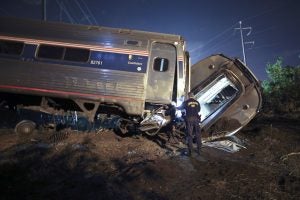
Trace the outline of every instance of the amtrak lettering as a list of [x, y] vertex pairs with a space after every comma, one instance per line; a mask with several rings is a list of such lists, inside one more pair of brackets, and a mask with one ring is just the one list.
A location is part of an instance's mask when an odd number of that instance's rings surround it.
[[142, 66], [143, 64], [144, 63], [134, 62], [128, 61], [128, 64], [131, 65], [135, 65]]

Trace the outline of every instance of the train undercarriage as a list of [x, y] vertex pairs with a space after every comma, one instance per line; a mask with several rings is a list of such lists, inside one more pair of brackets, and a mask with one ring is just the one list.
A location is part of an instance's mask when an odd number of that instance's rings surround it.
[[83, 132], [97, 132], [106, 129], [111, 129], [121, 134], [136, 133], [142, 132], [152, 136], [158, 133], [162, 127], [166, 126], [170, 120], [170, 117], [164, 115], [165, 110], [163, 105], [147, 105], [152, 108], [157, 107], [151, 112], [145, 112], [145, 117], [137, 116], [129, 116], [122, 112], [122, 108], [112, 104], [101, 104], [97, 102], [85, 102], [82, 100], [75, 100], [44, 97], [17, 94], [1, 93], [0, 108], [1, 115], [0, 124], [0, 128], [13, 128], [17, 134], [27, 134], [34, 131], [35, 129], [44, 130], [54, 130], [59, 131], [63, 129], [70, 129]]

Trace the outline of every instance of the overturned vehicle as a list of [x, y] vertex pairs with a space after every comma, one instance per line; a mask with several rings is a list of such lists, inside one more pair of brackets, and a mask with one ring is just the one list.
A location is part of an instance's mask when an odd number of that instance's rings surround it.
[[93, 26], [77, 25], [30, 20], [24, 20], [9, 18], [0, 18], [0, 107], [1, 111], [13, 110], [18, 114], [15, 121], [17, 132], [31, 132], [35, 127], [64, 126], [81, 129], [90, 129], [108, 120], [124, 134], [133, 129], [152, 135], [156, 134], [170, 122], [170, 116], [165, 116], [165, 107], [175, 101], [179, 106], [189, 91], [193, 92], [201, 105], [201, 125], [203, 130], [215, 130], [231, 136], [243, 127], [254, 117], [261, 107], [261, 95], [259, 83], [250, 70], [239, 59], [232, 59], [222, 55], [213, 55], [191, 66], [189, 54], [186, 50], [185, 42], [181, 36], [132, 30]]

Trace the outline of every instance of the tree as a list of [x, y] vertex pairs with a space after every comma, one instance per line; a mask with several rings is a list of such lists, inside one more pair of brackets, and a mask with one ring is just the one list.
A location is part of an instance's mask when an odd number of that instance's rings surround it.
[[269, 79], [264, 81], [262, 85], [264, 98], [266, 104], [269, 109], [276, 111], [280, 113], [292, 112], [296, 112], [300, 111], [300, 71], [300, 67], [287, 66], [283, 67], [282, 64], [283, 61], [282, 58], [278, 58], [274, 64], [267, 64], [266, 70]]

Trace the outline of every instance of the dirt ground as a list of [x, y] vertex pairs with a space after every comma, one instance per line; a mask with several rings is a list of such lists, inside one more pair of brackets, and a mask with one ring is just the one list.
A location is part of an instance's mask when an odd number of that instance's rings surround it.
[[169, 142], [163, 133], [158, 136], [152, 138], [141, 135], [122, 137], [108, 130], [95, 133], [79, 133], [70, 131], [41, 133], [37, 131], [33, 134], [25, 136], [16, 135], [12, 130], [0, 130], [0, 199], [123, 199], [176, 199], [202, 199], [206, 200], [215, 199], [300, 199], [300, 128], [299, 121], [291, 120], [282, 120], [258, 117], [236, 135], [246, 147], [235, 153], [230, 153], [213, 148], [204, 146], [200, 156], [185, 157], [182, 153], [186, 148], [182, 137]]

